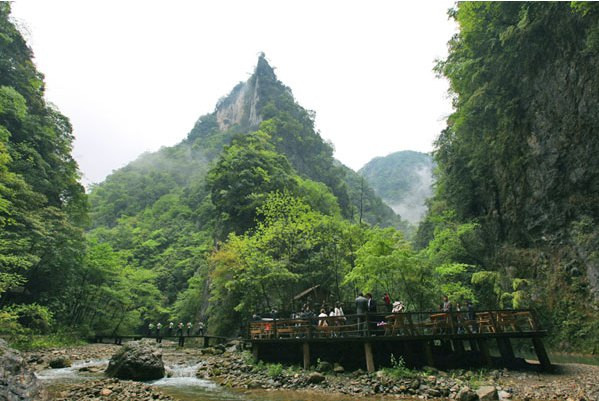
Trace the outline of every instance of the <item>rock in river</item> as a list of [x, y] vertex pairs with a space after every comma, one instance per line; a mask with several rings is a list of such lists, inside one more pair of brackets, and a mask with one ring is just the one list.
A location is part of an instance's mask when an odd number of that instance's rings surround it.
[[40, 387], [34, 374], [27, 369], [25, 362], [18, 352], [8, 347], [5, 341], [0, 339], [0, 400], [15, 401], [23, 401], [35, 399], [39, 399], [41, 392]]
[[162, 358], [162, 353], [148, 342], [130, 342], [125, 345], [117, 353], [113, 355], [106, 370], [106, 374], [111, 377], [115, 377], [120, 379], [137, 380], [142, 381], [159, 379], [165, 376], [165, 370]]

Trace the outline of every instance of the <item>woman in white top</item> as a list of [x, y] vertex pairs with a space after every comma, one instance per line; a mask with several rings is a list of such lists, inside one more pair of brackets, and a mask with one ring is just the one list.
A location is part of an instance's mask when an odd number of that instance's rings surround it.
[[320, 314], [317, 316], [319, 317], [318, 326], [323, 327], [324, 327], [328, 326], [327, 319], [326, 319], [328, 316], [325, 311], [325, 309], [321, 309]]
[[405, 307], [401, 301], [395, 301], [393, 304], [392, 313], [400, 313], [405, 311]]

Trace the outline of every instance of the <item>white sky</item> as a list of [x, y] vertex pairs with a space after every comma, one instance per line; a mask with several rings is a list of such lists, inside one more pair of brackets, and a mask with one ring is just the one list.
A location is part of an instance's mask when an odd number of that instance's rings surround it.
[[73, 153], [82, 171], [84, 183], [100, 182], [113, 170], [122, 167], [142, 153], [178, 143], [185, 137], [200, 116], [213, 111], [217, 100], [228, 93], [237, 82], [247, 80], [255, 65], [260, 51], [264, 51], [280, 80], [292, 89], [297, 101], [304, 107], [316, 111], [316, 125], [323, 137], [334, 144], [336, 158], [356, 170], [373, 158], [401, 150], [431, 151], [433, 141], [444, 126], [444, 119], [451, 111], [446, 82], [436, 78], [432, 71], [434, 59], [446, 57], [446, 44], [456, 29], [445, 13], [454, 1], [384, 1], [312, 0], [290, 1], [273, 0], [149, 1], [23, 1], [12, 3], [13, 16], [28, 32], [26, 36], [34, 52], [36, 65], [46, 78], [46, 98], [71, 120], [76, 138]]

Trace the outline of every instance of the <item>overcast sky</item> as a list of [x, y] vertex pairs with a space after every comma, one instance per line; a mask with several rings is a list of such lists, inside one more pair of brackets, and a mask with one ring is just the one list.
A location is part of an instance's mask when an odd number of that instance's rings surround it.
[[71, 120], [76, 138], [73, 153], [80, 166], [85, 184], [100, 182], [109, 174], [145, 152], [176, 144], [184, 138], [201, 115], [212, 112], [219, 98], [226, 95], [238, 81], [245, 81], [252, 72], [260, 52], [264, 51], [280, 80], [292, 89], [297, 100], [303, 107], [316, 111], [316, 125], [323, 137], [334, 144], [336, 158], [356, 170], [373, 158], [401, 150], [432, 151], [432, 143], [444, 125], [444, 119], [451, 111], [446, 81], [436, 78], [432, 70], [436, 59], [446, 57], [447, 43], [457, 28], [446, 16], [454, 1], [282, 1], [278, 0], [144, 1], [18, 1], [12, 4], [13, 17], [21, 25], [34, 52], [36, 65], [46, 78], [46, 98]]

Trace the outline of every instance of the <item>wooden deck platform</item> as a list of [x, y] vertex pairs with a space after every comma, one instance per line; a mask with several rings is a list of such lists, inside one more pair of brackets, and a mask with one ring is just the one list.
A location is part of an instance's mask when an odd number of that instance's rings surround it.
[[[412, 312], [393, 314], [348, 315], [340, 317], [290, 319], [270, 319], [250, 323], [248, 336], [255, 358], [271, 362], [297, 363], [301, 361], [306, 369], [318, 359], [340, 363], [345, 366], [364, 367], [369, 371], [374, 371], [376, 365], [388, 365], [392, 355], [396, 359], [401, 356], [407, 365], [416, 367], [425, 365], [442, 368], [464, 366], [510, 366], [522, 361], [517, 359], [512, 346], [512, 339], [529, 339], [539, 359], [541, 369], [551, 369], [551, 364], [541, 339], [548, 333], [541, 329], [532, 310], [486, 310], [473, 313], [461, 312]], [[491, 349], [499, 351], [500, 358], [491, 357]]]

